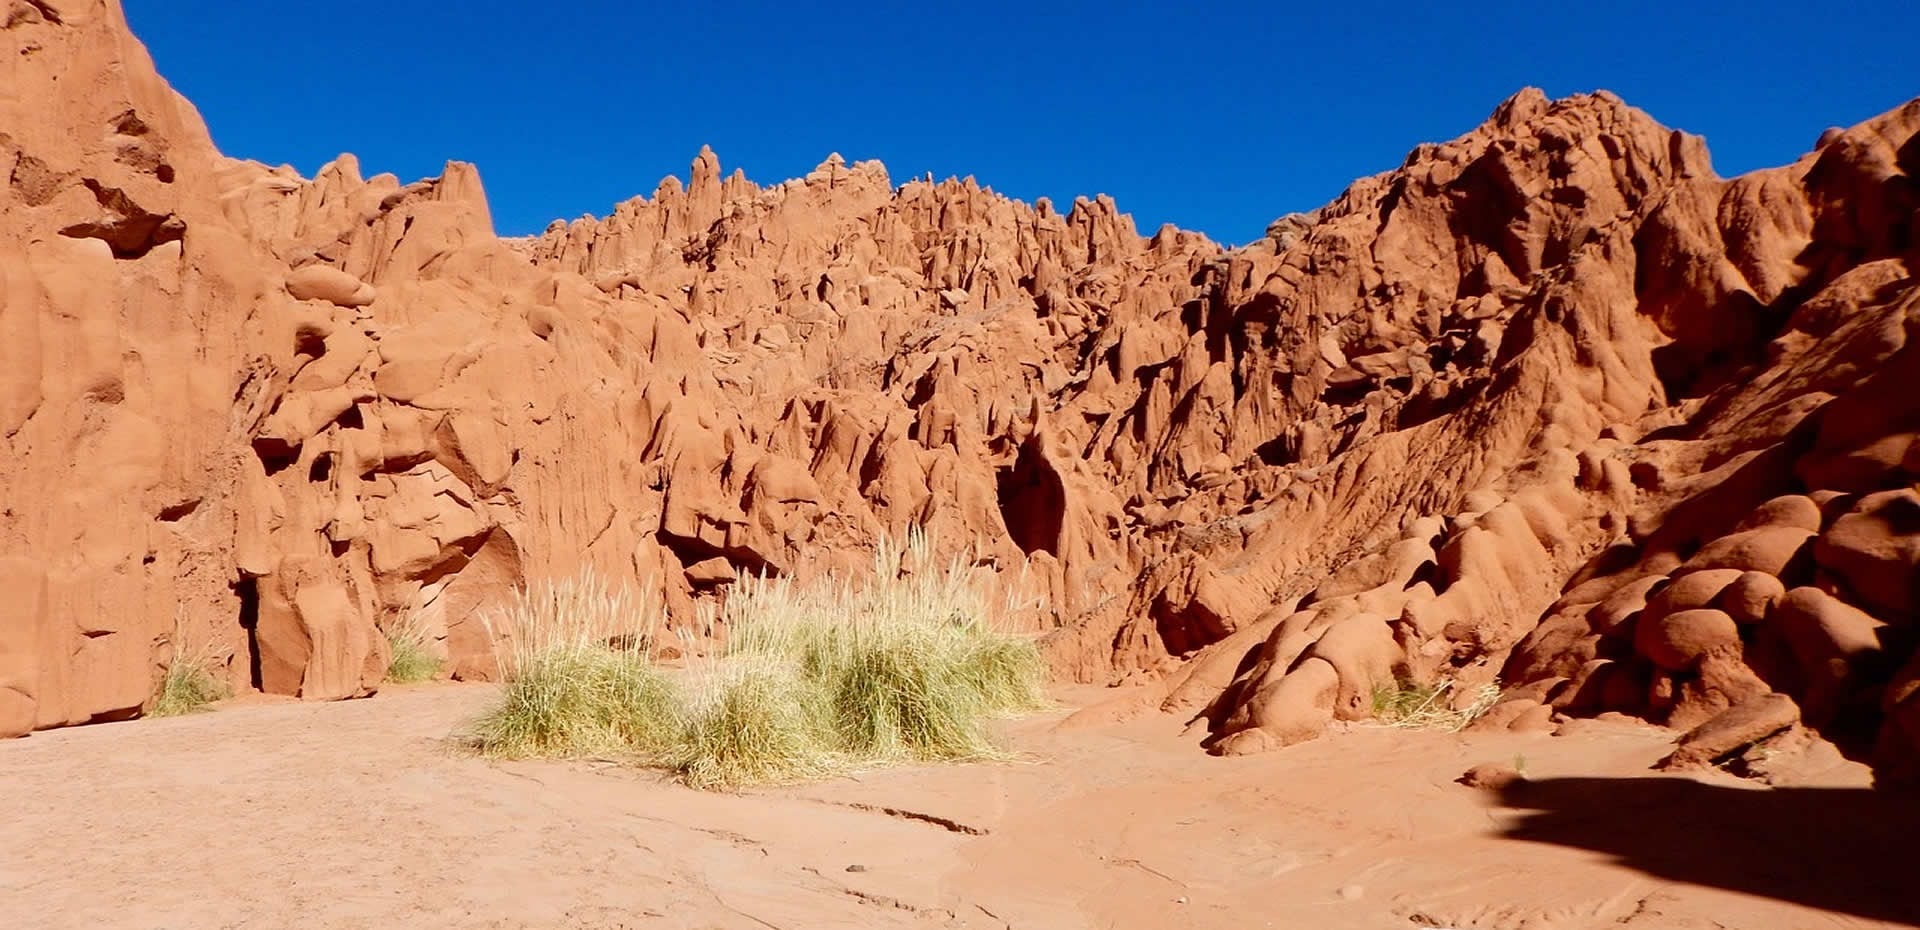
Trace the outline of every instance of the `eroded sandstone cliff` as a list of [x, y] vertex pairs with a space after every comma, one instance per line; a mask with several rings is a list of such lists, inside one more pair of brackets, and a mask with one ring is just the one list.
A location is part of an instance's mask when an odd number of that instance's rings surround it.
[[327, 700], [371, 692], [386, 666], [384, 626], [417, 614], [464, 679], [495, 672], [484, 611], [519, 583], [591, 569], [656, 591], [693, 642], [722, 637], [700, 609], [743, 573], [817, 573], [856, 565], [876, 540], [916, 525], [1037, 596], [1031, 620], [1063, 675], [1157, 680], [1156, 704], [1205, 720], [1216, 751], [1245, 752], [1297, 742], [1369, 712], [1373, 688], [1400, 679], [1506, 686], [1489, 727], [1614, 710], [1692, 730], [1676, 761], [1710, 761], [1801, 720], [1904, 778], [1920, 766], [1920, 664], [1910, 630], [1920, 617], [1920, 359], [1914, 358], [1920, 101], [1828, 139], [1794, 165], [1724, 181], [1700, 144], [1603, 93], [1557, 101], [1522, 91], [1467, 136], [1414, 150], [1400, 169], [1360, 181], [1321, 211], [1277, 220], [1264, 241], [1232, 251], [1171, 227], [1143, 239], [1109, 199], [1026, 206], [967, 181], [893, 183], [879, 164], [830, 158], [806, 177], [763, 189], [701, 151], [688, 181], [522, 241], [495, 237], [477, 170], [457, 163], [429, 182], [365, 177], [345, 155], [313, 177], [219, 156], [195, 113], [160, 81], [113, 0], [8, 0], [0, 71], [0, 621], [0, 733], [138, 715], [179, 643], [210, 650], [235, 687]]

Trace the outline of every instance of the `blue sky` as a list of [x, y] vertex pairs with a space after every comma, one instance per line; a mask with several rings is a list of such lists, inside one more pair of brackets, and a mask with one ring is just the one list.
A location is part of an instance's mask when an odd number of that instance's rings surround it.
[[552, 219], [601, 213], [686, 167], [703, 143], [762, 184], [803, 174], [830, 153], [884, 160], [897, 184], [917, 174], [964, 175], [1020, 199], [1111, 193], [1146, 233], [1167, 221], [1236, 244], [1258, 237], [1272, 217], [1325, 204], [1354, 178], [1395, 167], [1413, 145], [1463, 134], [1520, 86], [1540, 86], [1553, 96], [1609, 88], [1669, 125], [1705, 135], [1722, 175], [1792, 161], [1829, 125], [1850, 125], [1920, 95], [1920, 2], [1694, 4], [1626, 2], [1613, 4], [1288, 2], [903, 4], [881, 8], [764, 2], [533, 4], [495, 0], [274, 4], [228, 0], [123, 0], [164, 75], [199, 106], [224, 152], [311, 172], [341, 151], [357, 153], [367, 174], [390, 171], [406, 180], [435, 175], [448, 158], [478, 163], [502, 234], [536, 233]]

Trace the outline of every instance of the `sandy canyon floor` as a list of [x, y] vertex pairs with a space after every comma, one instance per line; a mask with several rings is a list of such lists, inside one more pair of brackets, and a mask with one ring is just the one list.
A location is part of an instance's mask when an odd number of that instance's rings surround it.
[[[1642, 726], [1588, 721], [1574, 737], [1442, 734], [1359, 727], [1292, 750], [1238, 759], [1205, 758], [1163, 716], [1106, 724], [1069, 711], [1113, 692], [1065, 693], [1063, 710], [1008, 726], [1022, 763], [890, 770], [814, 785], [739, 795], [697, 793], [647, 773], [605, 763], [496, 763], [467, 756], [447, 736], [492, 696], [487, 687], [433, 686], [348, 703], [247, 705], [195, 716], [52, 731], [0, 745], [0, 927], [15, 928], [787, 928], [858, 927], [1073, 928], [1473, 928], [1495, 930], [1884, 927], [1920, 921], [1909, 856], [1920, 806], [1865, 790], [1865, 770], [1839, 761], [1800, 773], [1797, 784], [1765, 790], [1718, 775], [1695, 779], [1650, 774], [1670, 735]], [[1520, 759], [1529, 780], [1503, 794], [1467, 788], [1453, 780], [1474, 763]]]

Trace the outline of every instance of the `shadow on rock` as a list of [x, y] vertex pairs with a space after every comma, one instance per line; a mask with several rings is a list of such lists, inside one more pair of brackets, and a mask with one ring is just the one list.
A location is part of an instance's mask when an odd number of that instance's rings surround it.
[[1915, 894], [1912, 844], [1920, 834], [1920, 800], [1864, 789], [1810, 788], [1754, 789], [1711, 785], [1680, 778], [1566, 778], [1515, 782], [1498, 793], [1505, 806], [1533, 811], [1504, 833], [1507, 838], [1595, 850], [1648, 875], [1770, 898], [1881, 921], [1920, 925], [1920, 894]]

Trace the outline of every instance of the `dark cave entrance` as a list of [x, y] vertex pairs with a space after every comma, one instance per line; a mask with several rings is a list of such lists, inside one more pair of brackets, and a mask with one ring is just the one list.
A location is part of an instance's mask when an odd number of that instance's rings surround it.
[[1003, 520], [1014, 543], [1028, 555], [1042, 551], [1057, 556], [1065, 517], [1066, 497], [1064, 485], [1057, 473], [1039, 450], [1037, 436], [1023, 444], [1012, 467], [1001, 469], [997, 476], [997, 501]]
[[259, 597], [257, 587], [257, 579], [251, 576], [244, 576], [230, 587], [240, 602], [239, 623], [245, 632], [250, 684], [255, 691], [263, 691], [260, 651], [257, 636], [257, 628], [259, 617]]

